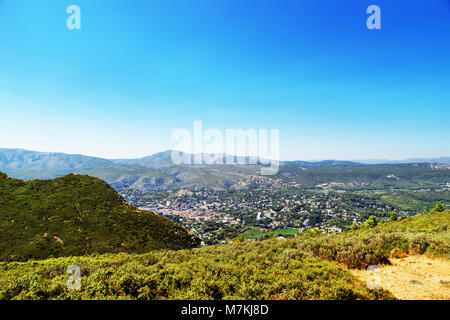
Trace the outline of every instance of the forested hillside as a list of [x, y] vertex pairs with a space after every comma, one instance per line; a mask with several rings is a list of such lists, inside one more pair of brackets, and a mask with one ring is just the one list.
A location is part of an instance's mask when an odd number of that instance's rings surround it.
[[50, 257], [89, 255], [95, 253], [129, 252], [142, 253], [157, 249], [183, 249], [197, 246], [200, 241], [196, 236], [167, 219], [152, 212], [139, 210], [126, 203], [120, 195], [103, 181], [89, 176], [70, 175], [52, 180], [33, 180], [28, 182], [9, 178], [0, 172], [0, 261], [20, 261], [30, 259], [44, 259]]

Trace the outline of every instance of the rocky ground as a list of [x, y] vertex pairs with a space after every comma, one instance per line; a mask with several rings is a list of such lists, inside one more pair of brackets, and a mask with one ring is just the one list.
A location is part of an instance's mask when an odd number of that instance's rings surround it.
[[404, 300], [450, 300], [450, 260], [446, 259], [431, 258], [424, 256], [409, 256], [409, 257], [398, 259], [391, 259], [392, 265], [380, 266], [371, 270], [353, 270], [352, 272], [360, 279], [366, 282], [370, 286], [375, 287], [379, 286], [390, 291], [396, 298]]

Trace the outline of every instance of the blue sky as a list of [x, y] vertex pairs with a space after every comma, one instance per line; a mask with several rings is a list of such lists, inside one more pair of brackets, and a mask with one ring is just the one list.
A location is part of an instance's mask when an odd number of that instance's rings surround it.
[[[193, 129], [193, 120], [202, 120], [205, 128], [232, 129], [237, 128], [280, 129], [280, 155], [282, 159], [362, 159], [373, 158], [396, 159], [450, 155], [450, 0], [354, 0], [350, 1], [250, 0], [156, 0], [152, 1], [128, 0], [0, 0], [0, 147], [76, 153], [112, 158], [144, 156], [174, 147], [170, 139], [172, 131], [177, 128]], [[382, 30], [369, 30], [366, 26], [366, 7], [375, 3], [381, 7]], [[66, 9], [71, 3], [81, 7], [81, 30], [68, 30]]]

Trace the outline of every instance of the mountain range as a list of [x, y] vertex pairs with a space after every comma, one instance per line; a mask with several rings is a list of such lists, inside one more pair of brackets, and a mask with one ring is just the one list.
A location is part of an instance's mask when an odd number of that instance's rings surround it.
[[437, 157], [435, 158], [412, 158], [401, 160], [397, 160], [377, 159], [357, 160], [355, 161], [364, 164], [400, 164], [419, 163], [423, 163], [444, 164], [450, 164], [450, 157]]
[[[25, 180], [40, 179], [51, 179], [73, 173], [88, 175], [102, 179], [119, 191], [126, 189], [153, 190], [179, 188], [198, 188], [205, 187], [223, 189], [242, 184], [250, 177], [259, 174], [259, 169], [268, 160], [246, 157], [240, 157], [225, 155], [202, 155], [204, 159], [215, 159], [214, 164], [190, 164], [174, 165], [172, 161], [172, 151], [161, 152], [147, 157], [132, 159], [106, 159], [81, 155], [73, 155], [61, 153], [40, 152], [17, 149], [0, 149], [0, 170], [12, 177]], [[412, 172], [418, 177], [422, 174], [425, 179], [435, 169], [423, 164], [430, 163], [440, 163], [446, 168], [450, 162], [450, 158], [446, 157], [428, 159], [412, 159], [410, 163], [406, 160], [388, 164], [369, 164], [360, 162], [331, 160], [319, 161], [280, 161], [280, 172], [275, 176], [284, 179], [292, 177], [291, 182], [299, 181], [307, 187], [313, 187], [320, 184], [331, 182], [348, 182], [356, 180], [367, 180], [374, 178], [392, 181], [387, 176], [392, 175], [396, 177], [407, 169]], [[181, 157], [194, 161], [196, 155], [179, 153]], [[445, 175], [438, 183], [446, 183]], [[226, 165], [227, 161], [241, 164]], [[298, 181], [299, 172], [303, 173]]]

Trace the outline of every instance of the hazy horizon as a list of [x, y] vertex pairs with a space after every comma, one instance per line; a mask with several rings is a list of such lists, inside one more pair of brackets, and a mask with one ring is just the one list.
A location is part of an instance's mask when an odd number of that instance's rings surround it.
[[[376, 158], [368, 159], [338, 159], [334, 158], [314, 159], [288, 159], [280, 158], [279, 161], [298, 161], [317, 162], [330, 160], [331, 161], [350, 161], [354, 162], [375, 161], [405, 161], [417, 159], [417, 160], [430, 159], [446, 158], [450, 158], [450, 156], [442, 155], [437, 156], [419, 157], [412, 157], [401, 159]], [[13, 150], [20, 150], [30, 152], [34, 152], [55, 154], [78, 155], [109, 160], [124, 160], [139, 159], [152, 156], [158, 154], [178, 150], [169, 149], [152, 153], [137, 157], [110, 158], [87, 154], [81, 153], [61, 152], [57, 151], [39, 150], [33, 150], [21, 148], [9, 148], [0, 146], [0, 150], [4, 149]], [[250, 155], [251, 157], [255, 157], [257, 155]], [[229, 156], [238, 156], [233, 154]], [[177, 152], [182, 152], [181, 150]], [[220, 153], [216, 154], [219, 155]]]

